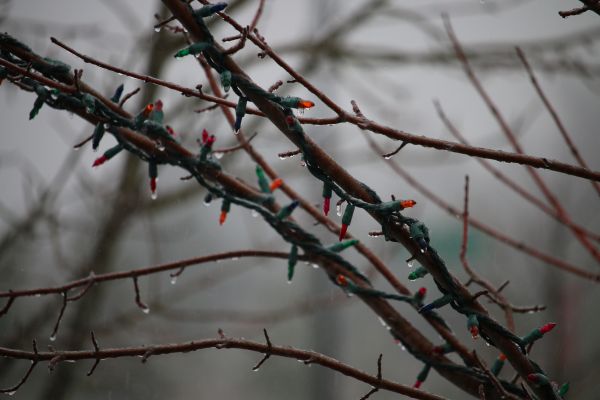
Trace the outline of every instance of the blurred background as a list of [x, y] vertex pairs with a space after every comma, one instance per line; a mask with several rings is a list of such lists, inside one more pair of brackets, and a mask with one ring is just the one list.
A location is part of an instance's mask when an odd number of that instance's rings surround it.
[[[576, 163], [515, 54], [514, 46], [523, 48], [548, 96], [591, 169], [600, 170], [598, 97], [600, 92], [600, 16], [590, 13], [562, 20], [556, 12], [580, 6], [579, 1], [505, 0], [369, 1], [315, 0], [305, 1], [267, 0], [258, 28], [269, 44], [303, 75], [348, 110], [354, 98], [368, 118], [411, 133], [454, 140], [438, 116], [432, 102], [438, 99], [449, 117], [473, 145], [512, 150], [456, 60], [442, 24], [441, 14], [446, 11], [481, 80], [529, 154]], [[248, 211], [234, 207], [224, 227], [218, 225], [219, 205], [203, 206], [204, 190], [173, 167], [160, 167], [159, 199], [151, 201], [145, 164], [123, 153], [98, 169], [90, 168], [97, 155], [87, 146], [75, 152], [72, 145], [91, 134], [94, 128], [73, 115], [43, 107], [38, 118], [27, 120], [35, 97], [5, 82], [0, 88], [0, 291], [51, 286], [96, 273], [129, 269], [230, 250], [249, 249], [288, 251], [288, 245]], [[220, 327], [229, 336], [260, 340], [265, 327], [274, 343], [315, 350], [375, 374], [377, 356], [383, 352], [383, 377], [411, 385], [423, 365], [397, 346], [371, 310], [332, 286], [320, 269], [301, 264], [291, 285], [287, 283], [285, 260], [243, 259], [190, 267], [174, 282], [167, 273], [140, 279], [141, 297], [151, 308], [147, 315], [135, 305], [131, 280], [95, 286], [83, 299], [68, 306], [56, 341], [49, 338], [61, 305], [60, 295], [23, 298], [0, 321], [0, 346], [29, 349], [33, 338], [41, 348], [90, 349], [89, 331], [93, 329], [101, 347], [137, 346], [214, 337]], [[177, 61], [171, 55], [185, 44], [182, 37], [165, 29], [155, 32], [156, 14], [163, 18], [169, 15], [159, 1], [137, 0], [56, 1], [0, 0], [0, 30], [21, 39], [39, 53], [84, 69], [83, 80], [109, 96], [121, 82], [127, 91], [140, 87], [142, 91], [125, 105], [132, 114], [159, 97], [165, 103], [165, 122], [173, 127], [182, 143], [194, 152], [203, 127], [217, 136], [217, 148], [235, 144], [235, 139], [219, 110], [193, 113], [210, 104], [87, 65], [49, 42], [51, 35], [84, 53], [130, 70], [155, 76], [192, 88], [201, 83], [209, 93], [203, 72], [191, 58]], [[387, 199], [392, 195], [415, 199], [419, 205], [405, 214], [422, 220], [430, 227], [432, 241], [454, 274], [466, 281], [459, 259], [462, 223], [415, 189], [387, 165], [394, 160], [415, 179], [458, 210], [462, 210], [464, 175], [471, 177], [470, 211], [473, 217], [515, 239], [586, 270], [598, 272], [598, 266], [567, 228], [515, 194], [470, 157], [408, 145], [389, 162], [373, 151], [358, 128], [350, 125], [304, 127], [311, 137], [349, 171]], [[248, 399], [359, 399], [369, 387], [317, 366], [308, 367], [288, 359], [271, 358], [257, 373], [249, 373], [261, 355], [237, 350], [208, 350], [189, 354], [153, 357], [144, 365], [137, 358], [103, 361], [93, 376], [87, 378], [88, 363], [61, 363], [53, 373], [40, 367], [14, 398], [77, 399], [243, 398]], [[597, 286], [590, 281], [565, 273], [471, 228], [468, 255], [473, 267], [496, 285], [511, 280], [504, 293], [516, 305], [546, 304], [543, 313], [516, 315], [517, 333], [522, 335], [550, 320], [560, 325], [533, 350], [533, 356], [557, 382], [571, 381], [572, 399], [598, 399], [600, 354]], [[286, 181], [315, 204], [320, 203], [321, 187], [302, 166], [299, 157], [279, 159], [277, 154], [295, 147], [263, 119], [245, 116], [245, 133], [258, 132], [254, 145]], [[574, 220], [592, 232], [600, 231], [599, 196], [585, 180], [556, 173], [539, 172]], [[350, 232], [376, 252], [412, 291], [426, 285], [429, 300], [438, 294], [430, 278], [409, 283], [406, 250], [367, 233], [380, 228], [363, 212], [357, 211]], [[234, 57], [262, 88], [291, 78], [268, 59], [257, 58], [258, 50], [249, 44]], [[490, 363], [498, 355], [482, 341], [471, 341], [463, 318], [444, 308], [441, 312], [459, 336]], [[228, 154], [220, 160], [226, 170], [253, 184], [255, 164], [242, 151]], [[27, 363], [0, 359], [0, 387], [12, 386], [22, 376]], [[259, 0], [231, 0], [228, 12], [243, 25], [251, 23]], [[433, 371], [423, 388], [453, 399], [468, 397]], [[539, 198], [543, 198], [523, 167], [493, 163], [498, 168]], [[442, 343], [435, 332], [408, 305], [396, 304], [401, 313], [433, 341]], [[302, 211], [294, 213], [302, 226], [328, 243], [337, 240]], [[210, 28], [218, 39], [235, 34], [228, 25], [213, 17]], [[316, 100], [298, 84], [285, 83], [278, 92]], [[365, 271], [370, 267], [352, 248], [343, 254]], [[326, 117], [333, 114], [318, 102], [305, 116]], [[399, 143], [368, 133], [387, 152]], [[373, 278], [377, 289], [390, 290], [381, 278]], [[114, 138], [106, 137], [100, 151], [112, 146]], [[504, 318], [497, 306], [488, 305], [495, 317]], [[376, 399], [397, 398], [390, 393], [378, 392]], [[502, 376], [510, 380], [513, 371], [506, 369]]]

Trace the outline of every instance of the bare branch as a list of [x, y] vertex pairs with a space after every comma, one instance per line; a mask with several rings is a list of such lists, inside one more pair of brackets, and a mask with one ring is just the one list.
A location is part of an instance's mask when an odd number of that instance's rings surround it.
[[[571, 138], [558, 114], [550, 102], [538, 81], [526, 57], [524, 52], [521, 48], [517, 47], [516, 50], [518, 56], [526, 70], [535, 89], [549, 113], [571, 152], [581, 167], [589, 169], [587, 164], [581, 155], [577, 147]], [[591, 183], [598, 194], [600, 195], [600, 186], [597, 182], [591, 181]]]
[[[153, 355], [184, 353], [211, 348], [232, 349], [240, 349], [282, 357], [289, 358], [320, 365], [381, 389], [400, 394], [416, 399], [431, 400], [445, 400], [443, 397], [371, 375], [354, 368], [332, 358], [316, 352], [297, 349], [292, 347], [284, 347], [258, 343], [249, 340], [222, 337], [214, 339], [206, 339], [184, 343], [157, 345], [151, 346]], [[148, 353], [148, 347], [132, 347], [122, 348], [69, 351], [28, 352], [0, 347], [0, 356], [35, 361], [47, 361], [51, 362], [108, 359], [128, 357], [142, 357]]]
[[[472, 84], [496, 120], [502, 131], [515, 151], [519, 154], [524, 155], [524, 152], [514, 133], [487, 92], [485, 90], [475, 74], [461, 45], [453, 31], [449, 18], [445, 14], [444, 22], [448, 36], [452, 43], [458, 60], [462, 63], [464, 71]], [[570, 217], [557, 198], [548, 187], [535, 169], [531, 165], [527, 165], [526, 169], [530, 176], [549, 202], [561, 216], [570, 222]], [[586, 235], [577, 229], [571, 228], [572, 231], [587, 251], [593, 256], [596, 261], [600, 263], [600, 253], [589, 240]]]

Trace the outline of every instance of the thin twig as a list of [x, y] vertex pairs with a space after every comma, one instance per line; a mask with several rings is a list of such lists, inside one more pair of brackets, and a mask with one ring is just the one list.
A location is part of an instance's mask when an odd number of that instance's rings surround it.
[[[0, 292], [0, 298], [5, 298], [14, 299], [20, 297], [27, 297], [41, 295], [48, 295], [58, 293], [63, 293], [75, 288], [89, 286], [90, 282], [97, 283], [137, 277], [163, 272], [205, 263], [228, 259], [248, 257], [267, 257], [272, 258], [287, 259], [289, 254], [285, 252], [278, 252], [255, 250], [241, 250], [214, 254], [206, 256], [197, 257], [150, 267], [95, 275], [70, 282], [61, 286], [12, 291]], [[309, 258], [303, 255], [299, 255], [299, 260], [307, 261]]]
[[[466, 257], [467, 251], [468, 237], [469, 215], [468, 207], [469, 201], [469, 179], [467, 175], [465, 178], [464, 200], [463, 219], [463, 231], [461, 248], [460, 253], [460, 259], [464, 269], [472, 280], [486, 289], [486, 293], [491, 293], [503, 303], [506, 304], [506, 299], [502, 294], [495, 291], [494, 287], [475, 272], [470, 266]], [[515, 330], [515, 324], [511, 307], [503, 307], [508, 329], [514, 332]]]
[[[0, 317], [1, 317], [7, 313], [14, 302], [16, 298], [16, 297], [12, 296], [14, 297], [9, 297], [5, 305], [0, 311]], [[13, 294], [12, 290], [9, 290], [8, 294], [11, 295]]]
[[80, 142], [74, 145], [73, 146], [74, 149], [78, 149], [82, 147], [86, 144], [93, 139], [94, 135], [92, 134], [90, 135]]
[[[234, 349], [241, 349], [276, 356], [300, 360], [308, 363], [320, 365], [381, 389], [401, 394], [415, 399], [432, 400], [446, 400], [443, 397], [371, 375], [352, 367], [332, 358], [316, 352], [303, 350], [287, 346], [275, 346], [247, 340], [221, 337], [213, 339], [207, 339], [183, 343], [156, 345], [151, 346], [154, 355], [159, 355], [190, 352], [209, 348]], [[147, 346], [133, 347], [94, 350], [31, 352], [0, 347], [0, 356], [35, 361], [71, 361], [131, 357], [142, 357], [149, 351]]]
[[212, 105], [198, 109], [193, 112], [197, 113], [203, 113], [209, 111], [211, 111], [219, 107], [219, 104], [214, 104]]
[[569, 10], [563, 11], [559, 11], [558, 13], [562, 18], [566, 18], [570, 16], [574, 16], [582, 14], [590, 10], [587, 6], [583, 6], [583, 7], [576, 8]]
[[141, 88], [138, 87], [125, 95], [119, 103], [119, 107], [121, 107], [122, 108], [127, 101], [134, 96], [139, 92]]
[[18, 389], [26, 382], [36, 366], [37, 366], [37, 361], [33, 360], [35, 361], [32, 361], [28, 369], [25, 374], [21, 379], [15, 386], [8, 388], [4, 389], [0, 389], [0, 393], [5, 393], [9, 395], [12, 395], [17, 392]]
[[409, 142], [402, 142], [402, 144], [393, 151], [389, 153], [384, 154], [380, 155], [385, 159], [389, 159], [394, 155], [401, 151], [408, 143]]
[[[448, 16], [444, 14], [444, 23], [448, 36], [452, 43], [457, 58], [461, 63], [468, 78], [496, 120], [499, 126], [516, 153], [523, 155], [525, 154], [514, 133], [485, 89], [477, 77], [460, 43], [453, 30]], [[565, 219], [570, 221], [570, 217], [558, 199], [547, 186], [536, 170], [531, 165], [527, 165], [526, 169], [532, 179], [544, 195], [550, 204], [554, 207], [558, 214], [562, 215]], [[600, 253], [589, 240], [586, 235], [576, 229], [569, 227], [586, 250], [593, 256], [596, 261], [600, 263]]]
[[278, 157], [281, 159], [284, 159], [293, 157], [299, 154], [301, 154], [301, 150], [297, 149], [297, 150], [288, 151], [286, 152], [278, 153]]
[[63, 317], [65, 309], [66, 309], [68, 298], [67, 300], [67, 295], [66, 291], [62, 293], [62, 303], [61, 308], [59, 312], [59, 315], [55, 323], [51, 336], [50, 335], [51, 340], [54, 340], [58, 331], [60, 323]]
[[268, 88], [268, 92], [272, 93], [274, 92], [283, 85], [283, 81], [282, 80], [278, 80], [272, 85]]
[[267, 361], [270, 357], [271, 356], [272, 344], [269, 337], [266, 329], [263, 329], [263, 331], [266, 341], [268, 347], [268, 351], [264, 353], [266, 354], [264, 356], [252, 369], [254, 371], [258, 371], [262, 364]]
[[135, 302], [137, 306], [145, 312], [149, 312], [149, 307], [141, 300], [141, 296], [138, 282], [138, 278], [139, 277], [135, 276], [131, 279], [133, 279], [135, 295]]
[[[380, 354], [377, 361], [377, 378], [380, 382], [382, 379], [382, 354]], [[379, 391], [379, 387], [378, 386], [374, 386], [368, 393], [363, 396], [360, 400], [364, 400], [368, 399], [371, 395]]]
[[[556, 210], [546, 204], [532, 194], [526, 189], [504, 174], [497, 168], [488, 161], [484, 159], [477, 158], [476, 161], [481, 165], [495, 177], [523, 198], [547, 214], [563, 224], [567, 225], [582, 232], [594, 240], [600, 241], [600, 235], [590, 231], [559, 214]], [[439, 117], [451, 134], [462, 143], [467, 145], [471, 145], [448, 117], [445, 113], [439, 101], [434, 100], [434, 105]]]
[[101, 358], [97, 355], [100, 351], [100, 349], [94, 333], [95, 332], [91, 331], [91, 338], [94, 349], [94, 353], [96, 356], [94, 364], [92, 366], [86, 375], [91, 376], [92, 375], [99, 364], [101, 360]]
[[249, 31], [252, 32], [256, 29], [261, 16], [262, 16], [263, 11], [265, 3], [265, 0], [260, 0], [259, 3], [258, 7], [251, 23], [249, 27]]
[[[214, 154], [215, 153], [227, 154], [241, 149], [245, 149], [243, 144], [240, 144], [235, 146], [224, 148], [215, 149], [211, 152]], [[256, 137], [258, 133], [256, 131], [255, 133], [251, 135], [247, 140], [246, 138], [246, 142], [249, 143]]]
[[[498, 231], [490, 226], [485, 224], [479, 220], [471, 217], [469, 220], [469, 224], [487, 235], [517, 250], [543, 261], [548, 264], [581, 277], [587, 279], [600, 283], [600, 274], [596, 274], [588, 271], [545, 253]], [[392, 159], [384, 161], [392, 170], [426, 198], [455, 218], [461, 216], [462, 212], [457, 208], [451, 205], [439, 196], [433, 193], [420, 182], [414, 178], [397, 163]], [[374, 140], [367, 135], [363, 135], [376, 154], [381, 154], [383, 150]]]
[[[420, 135], [416, 135], [401, 131], [370, 121], [366, 122], [360, 118], [348, 113], [296, 71], [275, 52], [260, 39], [259, 35], [250, 33], [247, 37], [276, 63], [292, 76], [294, 80], [300, 83], [308, 90], [320, 99], [327, 106], [336, 113], [341, 122], [350, 122], [360, 127], [393, 139], [417, 145], [478, 157], [493, 159], [498, 161], [528, 165], [532, 167], [548, 169], [593, 180], [600, 181], [600, 172], [591, 171], [575, 166], [543, 158], [476, 147], [467, 146], [452, 142], [435, 139]], [[223, 12], [218, 14], [228, 23], [240, 33], [244, 28], [232, 18]]]
[[[600, 181], [600, 172], [592, 171], [576, 166], [544, 158], [477, 147], [466, 146], [461, 144], [412, 134], [374, 123], [370, 120], [366, 123], [360, 118], [344, 112], [336, 104], [335, 107], [344, 113], [333, 118], [325, 119], [298, 119], [304, 123], [315, 123], [321, 125], [338, 123], [344, 121], [350, 122], [393, 139], [417, 145], [473, 156], [487, 158], [509, 163], [516, 163], [530, 166], [536, 168], [543, 168], [566, 174], [593, 180]], [[80, 53], [52, 37], [51, 41], [86, 62], [108, 70], [171, 89], [186, 95], [217, 103], [234, 109], [237, 104], [214, 96], [207, 95], [201, 92], [145, 75], [131, 72], [99, 61]], [[249, 108], [245, 112], [255, 115], [265, 116], [262, 112]], [[302, 83], [308, 88], [307, 83], [303, 78]], [[256, 36], [248, 34], [248, 38]], [[320, 93], [317, 89], [313, 87], [316, 92]], [[0, 65], [5, 61], [0, 60]]]
[[[580, 166], [589, 170], [589, 167], [581, 155], [577, 147], [571, 138], [558, 114], [550, 102], [538, 81], [536, 76], [525, 55], [522, 49], [516, 46], [516, 51], [519, 58], [523, 64], [535, 89], [541, 100], [551, 116], [560, 133], [568, 147]], [[600, 195], [600, 186], [597, 182], [591, 181], [591, 183], [598, 194]]]

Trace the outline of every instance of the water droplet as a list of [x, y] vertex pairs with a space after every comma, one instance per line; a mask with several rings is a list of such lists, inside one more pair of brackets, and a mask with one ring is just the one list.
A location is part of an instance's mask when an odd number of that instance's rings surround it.
[[162, 152], [165, 151], [166, 148], [164, 144], [160, 141], [156, 141], [156, 143], [155, 144], [157, 149]]
[[235, 261], [239, 260], [239, 257], [233, 257], [232, 256], [231, 261]]
[[410, 260], [412, 261], [407, 262], [407, 266], [410, 268], [412, 268], [414, 264], [414, 260]]
[[391, 159], [392, 156], [388, 156], [390, 155], [386, 156], [385, 155], [384, 159], [387, 160]]
[[177, 276], [172, 276], [174, 277], [171, 277], [170, 283], [173, 285], [175, 285], [177, 281]]
[[292, 284], [292, 280], [287, 280], [287, 284]]
[[406, 351], [406, 347], [403, 345], [401, 345], [401, 349], [402, 351]]
[[313, 269], [318, 269], [319, 267], [319, 265], [315, 263], [312, 264]]
[[378, 317], [378, 319], [382, 326], [387, 328], [388, 326], [386, 322], [380, 317]]
[[260, 368], [253, 368], [252, 371], [254, 372], [258, 372]]
[[259, 216], [259, 215], [258, 211], [254, 210], [251, 211], [251, 216], [255, 218]]
[[154, 30], [156, 33], [160, 32], [162, 27], [160, 26], [158, 26], [154, 28]]
[[151, 194], [151, 198], [152, 200], [156, 200], [157, 198], [157, 192], [152, 192]]
[[224, 153], [222, 152], [215, 152], [217, 153], [213, 153], [214, 158], [219, 159], [221, 159], [224, 155]]
[[12, 391], [5, 393], [9, 396], [13, 396], [16, 392], [17, 391]]
[[307, 161], [303, 160], [300, 162], [300, 166], [302, 167], [306, 167], [306, 162]]
[[56, 340], [56, 334], [52, 334], [49, 338], [50, 341], [53, 342]]
[[342, 206], [341, 204], [337, 204], [336, 207], [336, 212], [337, 216], [342, 216]]
[[86, 107], [86, 113], [91, 114], [92, 114], [94, 110], [90, 107]]
[[146, 307], [142, 309], [142, 312], [145, 314], [149, 314], [150, 312], [150, 308], [148, 307]]
[[109, 129], [110, 127], [111, 126], [107, 123], [104, 123], [103, 125], [104, 129]]
[[425, 250], [421, 248], [420, 251], [421, 253], [425, 253]]

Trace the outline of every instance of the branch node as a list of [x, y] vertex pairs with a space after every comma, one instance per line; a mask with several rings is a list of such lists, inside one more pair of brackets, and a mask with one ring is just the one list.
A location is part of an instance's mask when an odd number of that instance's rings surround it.
[[141, 359], [142, 364], [143, 363], [146, 363], [151, 356], [155, 354], [155, 349], [151, 347], [145, 352]]
[[272, 349], [272, 344], [269, 337], [266, 329], [262, 329], [266, 340], [267, 346], [267, 352], [266, 350], [264, 357], [251, 369], [254, 371], [258, 371], [259, 369], [266, 360], [270, 358]]
[[59, 315], [56, 321], [52, 332], [50, 338], [51, 341], [54, 341], [56, 338], [60, 323], [63, 317], [65, 309], [66, 309], [68, 299], [67, 296], [67, 292], [65, 291], [61, 293], [62, 297], [62, 303]]
[[[377, 361], [377, 379], [380, 383], [382, 380], [382, 358], [383, 354], [381, 352], [380, 354]], [[361, 398], [360, 400], [365, 400], [369, 398], [370, 396], [379, 391], [379, 387], [373, 386], [372, 385], [372, 389], [362, 397]]]
[[48, 368], [50, 372], [53, 372], [55, 368], [58, 363], [64, 360], [65, 356], [62, 354], [57, 354], [50, 360], [48, 364]]
[[[15, 301], [15, 297], [9, 297], [9, 298], [7, 302], [4, 307], [0, 310], [0, 317], [1, 317], [7, 313], [14, 302]], [[12, 290], [9, 290], [9, 294], [12, 293]]]
[[138, 307], [145, 313], [148, 314], [150, 310], [149, 308], [141, 299], [137, 276], [135, 276], [131, 279], [133, 279], [135, 294], [135, 302]]

